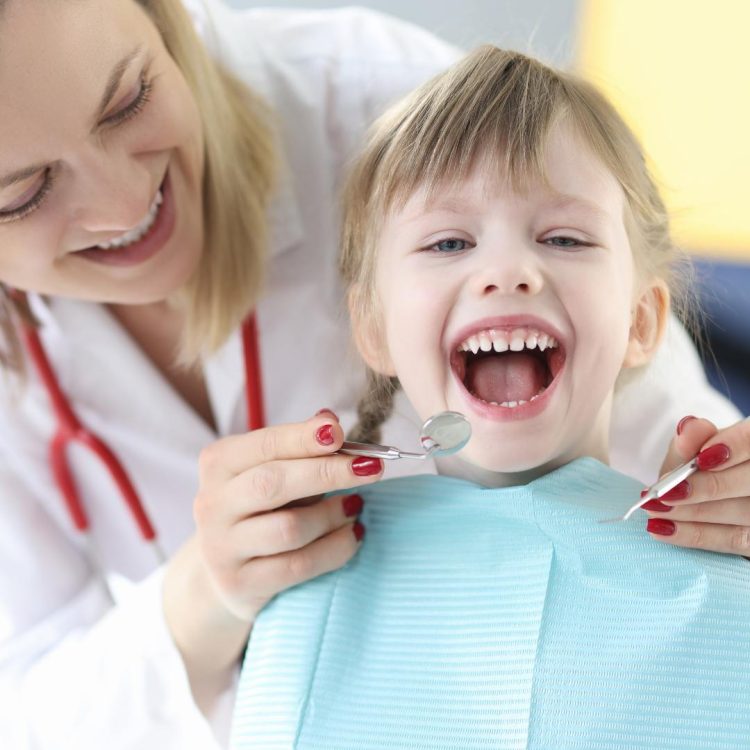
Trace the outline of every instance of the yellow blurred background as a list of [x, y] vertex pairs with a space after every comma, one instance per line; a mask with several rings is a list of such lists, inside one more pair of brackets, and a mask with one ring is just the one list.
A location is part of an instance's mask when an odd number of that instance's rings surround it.
[[748, 207], [748, 177], [750, 173], [750, 49], [747, 38], [750, 27], [750, 3], [743, 0], [584, 0], [581, 6], [576, 68], [609, 96], [642, 141], [673, 218], [675, 240], [684, 247], [699, 254], [750, 261], [750, 211]]

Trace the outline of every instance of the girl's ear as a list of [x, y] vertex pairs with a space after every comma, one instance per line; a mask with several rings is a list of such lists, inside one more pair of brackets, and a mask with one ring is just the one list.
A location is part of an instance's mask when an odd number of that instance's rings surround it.
[[633, 313], [628, 344], [623, 364], [623, 368], [633, 368], [647, 364], [652, 358], [664, 335], [670, 308], [670, 295], [668, 287], [663, 280], [655, 280], [642, 293], [635, 306]]
[[396, 374], [382, 331], [374, 315], [363, 315], [361, 307], [355, 303], [361, 293], [359, 284], [355, 284], [350, 288], [347, 298], [353, 336], [358, 352], [370, 369], [379, 374], [395, 378]]

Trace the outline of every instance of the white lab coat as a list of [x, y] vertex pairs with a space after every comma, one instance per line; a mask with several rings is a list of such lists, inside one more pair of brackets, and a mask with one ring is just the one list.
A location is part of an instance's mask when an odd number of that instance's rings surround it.
[[[72, 529], [48, 469], [47, 448], [54, 426], [46, 395], [34, 376], [22, 391], [10, 380], [0, 380], [0, 745], [9, 749], [199, 749], [224, 746], [232, 694], [208, 722], [194, 706], [182, 662], [166, 630], [161, 607], [161, 571], [99, 463], [79, 448], [71, 451], [76, 475], [94, 529], [90, 550]], [[336, 196], [343, 168], [369, 122], [390, 101], [454, 60], [456, 52], [415, 27], [364, 11], [231, 11], [215, 0], [208, 0], [212, 18], [199, 16], [198, 25], [214, 52], [247, 83], [266, 96], [279, 115], [285, 176], [272, 210], [273, 243], [266, 295], [258, 308], [267, 421], [274, 424], [305, 419], [324, 406], [335, 409], [349, 425], [362, 383], [361, 370], [349, 342], [335, 262], [337, 231]], [[166, 551], [172, 554], [193, 532], [192, 503], [197, 484], [196, 460], [200, 449], [218, 437], [178, 397], [102, 306], [75, 301], [31, 299], [43, 324], [42, 337], [59, 379], [81, 419], [116, 451], [137, 486]], [[678, 351], [663, 357], [680, 377], [662, 373], [647, 390], [634, 385], [621, 393], [613, 450], [615, 466], [645, 478], [653, 476], [677, 420], [686, 413], [705, 414], [727, 424], [739, 414], [708, 388], [690, 346], [680, 333]], [[245, 409], [242, 350], [236, 334], [204, 366], [219, 435], [243, 431]], [[408, 445], [415, 419], [402, 398], [384, 436]], [[93, 559], [113, 583], [114, 599], [98, 574]]]

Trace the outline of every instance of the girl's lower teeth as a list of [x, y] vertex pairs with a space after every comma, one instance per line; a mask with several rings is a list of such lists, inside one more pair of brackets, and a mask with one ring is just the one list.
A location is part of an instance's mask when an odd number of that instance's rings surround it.
[[494, 401], [487, 402], [493, 405], [508, 408], [514, 408], [531, 402], [535, 400], [545, 392], [546, 388], [543, 388], [540, 392], [533, 396], [528, 400], [508, 401], [499, 403]]

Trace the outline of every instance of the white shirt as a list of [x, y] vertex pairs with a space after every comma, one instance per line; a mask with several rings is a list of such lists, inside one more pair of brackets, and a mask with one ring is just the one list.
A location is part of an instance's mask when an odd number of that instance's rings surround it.
[[[231, 694], [209, 723], [194, 705], [183, 665], [166, 629], [161, 604], [161, 571], [99, 463], [81, 448], [70, 451], [74, 472], [94, 529], [89, 551], [72, 528], [48, 467], [47, 450], [55, 425], [45, 392], [33, 375], [21, 392], [8, 379], [0, 380], [0, 745], [14, 750], [219, 748], [226, 742]], [[336, 201], [344, 167], [369, 123], [388, 103], [455, 60], [456, 51], [413, 26], [362, 10], [308, 12], [228, 9], [217, 0], [208, 0], [210, 15], [200, 15], [197, 22], [213, 53], [275, 107], [280, 125], [285, 175], [272, 210], [272, 252], [266, 293], [258, 309], [267, 422], [274, 424], [305, 419], [323, 406], [335, 409], [349, 427], [363, 382], [362, 371], [349, 340], [335, 260], [338, 231]], [[205, 364], [205, 376], [219, 432], [213, 433], [180, 398], [102, 306], [75, 301], [33, 299], [44, 344], [62, 386], [81, 420], [113, 448], [135, 483], [167, 553], [171, 554], [193, 533], [192, 504], [197, 486], [197, 457], [200, 449], [222, 435], [245, 430], [244, 367], [237, 333]], [[618, 425], [613, 437], [613, 465], [646, 480], [653, 478], [679, 418], [688, 413], [704, 415], [726, 425], [740, 415], [708, 387], [688, 339], [680, 329], [652, 375], [622, 390], [616, 408]], [[407, 446], [414, 439], [416, 419], [402, 397], [384, 439]], [[114, 601], [91, 560], [116, 584]]]

